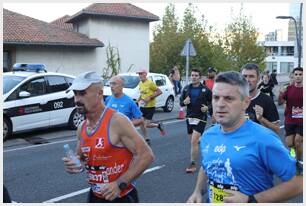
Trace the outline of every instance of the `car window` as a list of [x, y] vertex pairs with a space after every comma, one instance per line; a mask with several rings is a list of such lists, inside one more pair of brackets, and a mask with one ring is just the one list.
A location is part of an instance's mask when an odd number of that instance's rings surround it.
[[155, 76], [154, 79], [155, 77], [155, 82], [157, 86], [162, 86], [166, 85], [166, 81], [165, 77], [161, 76]]
[[74, 79], [75, 78], [65, 77], [65, 79], [69, 86], [71, 86]]
[[27, 82], [20, 87], [20, 91], [26, 91], [30, 93], [31, 94], [30, 97], [32, 97], [45, 94], [46, 92], [46, 87], [44, 78], [38, 78]]
[[64, 76], [47, 76], [46, 79], [47, 77], [48, 85], [48, 93], [52, 93], [57, 92], [64, 91], [68, 89], [69, 85], [66, 81]]
[[123, 78], [124, 82], [123, 87], [126, 88], [133, 88], [137, 87], [138, 83], [139, 85], [140, 80], [138, 76], [120, 76]]
[[3, 76], [3, 94], [5, 94], [15, 87], [18, 84], [25, 79], [25, 77], [13, 76]]

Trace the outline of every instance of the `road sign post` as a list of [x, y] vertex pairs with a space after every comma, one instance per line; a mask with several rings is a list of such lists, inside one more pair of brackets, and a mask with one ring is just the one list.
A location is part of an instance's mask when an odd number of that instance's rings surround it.
[[186, 81], [185, 85], [188, 85], [189, 83], [188, 78], [189, 80], [188, 76], [189, 72], [189, 56], [196, 56], [196, 52], [192, 43], [191, 39], [189, 38], [188, 38], [185, 43], [185, 45], [182, 51], [181, 52], [181, 56], [186, 56], [186, 60], [185, 73], [186, 76], [185, 83]]

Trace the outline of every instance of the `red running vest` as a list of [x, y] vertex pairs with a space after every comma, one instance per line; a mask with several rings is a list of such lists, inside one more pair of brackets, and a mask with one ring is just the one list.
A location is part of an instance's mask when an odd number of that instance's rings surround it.
[[[97, 188], [95, 184], [101, 184], [115, 181], [123, 174], [127, 171], [132, 160], [133, 156], [131, 152], [125, 147], [119, 147], [111, 144], [109, 135], [110, 129], [110, 121], [113, 114], [115, 110], [106, 107], [104, 113], [99, 121], [99, 126], [93, 134], [89, 136], [86, 132], [86, 125], [84, 121], [82, 127], [80, 143], [82, 159], [85, 161], [85, 167], [87, 171], [88, 177], [88, 183], [92, 186], [93, 192], [94, 195], [100, 198], [104, 198], [101, 193], [93, 188]], [[131, 191], [135, 187], [130, 183], [127, 188], [121, 191], [120, 196], [121, 198]]]

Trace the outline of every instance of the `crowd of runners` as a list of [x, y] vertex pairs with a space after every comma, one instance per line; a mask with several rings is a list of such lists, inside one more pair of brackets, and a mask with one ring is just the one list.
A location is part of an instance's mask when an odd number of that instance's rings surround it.
[[[191, 143], [190, 154], [190, 163], [186, 169], [186, 173], [198, 173], [196, 185], [187, 202], [283, 202], [303, 192], [302, 176], [303, 172], [303, 107], [302, 103], [303, 77], [303, 69], [299, 67], [292, 70], [292, 82], [285, 87], [281, 88], [277, 97], [273, 92], [276, 78], [265, 72], [261, 74], [258, 65], [251, 63], [243, 65], [240, 72], [229, 71], [217, 74], [216, 69], [210, 68], [207, 80], [201, 81], [201, 71], [195, 68], [191, 72], [191, 83], [182, 89], [175, 83], [181, 91], [179, 101], [180, 107], [186, 107], [186, 128]], [[76, 107], [86, 115], [86, 119], [79, 127], [77, 131], [77, 148], [76, 152], [88, 174], [88, 183], [92, 186], [88, 195], [88, 202], [139, 202], [135, 181], [154, 160], [154, 154], [150, 147], [150, 139], [146, 128], [159, 128], [161, 135], [165, 135], [165, 130], [162, 123], [153, 123], [152, 119], [155, 111], [155, 98], [162, 93], [153, 81], [147, 79], [147, 70], [138, 71], [140, 79], [140, 97], [136, 103], [122, 92], [123, 80], [120, 76], [111, 77], [110, 84], [113, 95], [103, 101], [103, 87], [102, 80], [96, 72], [86, 72], [77, 77], [69, 89], [74, 91]], [[275, 103], [276, 99], [279, 104], [285, 104], [285, 145], [280, 141], [280, 119]], [[64, 157], [63, 159], [67, 173], [78, 173], [82, 171], [71, 159]], [[274, 174], [282, 180], [281, 184], [274, 185], [273, 180]], [[207, 118], [211, 116], [212, 126], [206, 129]], [[135, 131], [136, 126], [140, 126], [140, 132]], [[200, 165], [195, 164], [200, 155]], [[202, 199], [207, 192], [207, 200]]]

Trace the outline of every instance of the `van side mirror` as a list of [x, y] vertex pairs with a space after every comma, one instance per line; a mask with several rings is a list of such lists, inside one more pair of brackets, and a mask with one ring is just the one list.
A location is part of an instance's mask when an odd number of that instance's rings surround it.
[[20, 94], [18, 95], [21, 99], [22, 98], [30, 97], [32, 95], [28, 92], [26, 91], [22, 91], [18, 93]]

